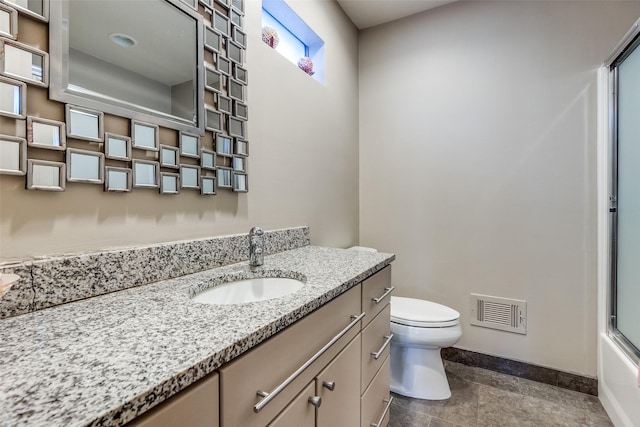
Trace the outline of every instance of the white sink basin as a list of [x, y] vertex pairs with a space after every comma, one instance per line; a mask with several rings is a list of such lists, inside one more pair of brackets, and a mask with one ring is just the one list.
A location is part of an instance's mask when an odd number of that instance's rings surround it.
[[304, 282], [295, 279], [266, 277], [241, 280], [222, 284], [206, 290], [192, 297], [193, 301], [206, 304], [236, 304], [268, 300], [289, 295], [299, 290], [304, 286]]

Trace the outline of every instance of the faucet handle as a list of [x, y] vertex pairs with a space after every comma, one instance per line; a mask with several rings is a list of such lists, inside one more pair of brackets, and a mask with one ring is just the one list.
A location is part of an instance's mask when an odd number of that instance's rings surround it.
[[259, 227], [252, 227], [249, 233], [251, 235], [259, 236], [263, 236], [264, 235], [264, 231]]

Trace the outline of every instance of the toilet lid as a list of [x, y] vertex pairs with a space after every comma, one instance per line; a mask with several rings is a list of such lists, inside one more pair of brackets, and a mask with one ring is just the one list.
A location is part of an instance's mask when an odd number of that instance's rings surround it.
[[391, 322], [398, 323], [403, 325], [421, 327], [446, 327], [458, 325], [459, 321], [460, 313], [453, 309], [443, 305], [433, 302], [419, 299], [391, 296]]

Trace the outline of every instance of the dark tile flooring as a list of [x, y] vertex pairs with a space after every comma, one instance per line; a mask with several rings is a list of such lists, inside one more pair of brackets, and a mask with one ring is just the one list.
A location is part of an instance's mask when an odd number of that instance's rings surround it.
[[585, 426], [600, 427], [608, 427], [613, 426], [597, 397], [475, 367], [471, 367], [453, 362], [445, 361], [445, 367], [452, 392], [451, 398], [444, 401], [431, 401], [414, 399], [394, 394], [391, 410], [389, 427], [537, 427], [581, 427]]

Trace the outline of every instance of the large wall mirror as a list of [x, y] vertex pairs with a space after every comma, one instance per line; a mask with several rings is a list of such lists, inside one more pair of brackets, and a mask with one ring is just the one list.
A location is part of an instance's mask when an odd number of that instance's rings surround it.
[[179, 0], [156, 0], [134, 1], [112, 0], [90, 1], [57, 0], [50, 2], [50, 97], [55, 100], [78, 105], [175, 129], [203, 134], [205, 121], [204, 114], [203, 19], [201, 15]]

